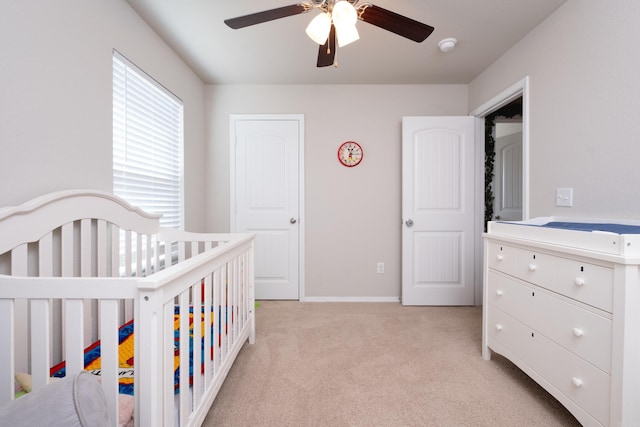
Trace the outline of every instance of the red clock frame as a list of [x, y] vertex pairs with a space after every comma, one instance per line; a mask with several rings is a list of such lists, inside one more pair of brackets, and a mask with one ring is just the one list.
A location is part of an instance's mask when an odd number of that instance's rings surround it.
[[357, 142], [353, 141], [346, 141], [340, 145], [337, 152], [337, 156], [340, 163], [341, 164], [346, 167], [354, 167], [358, 165], [362, 162], [364, 156], [364, 152], [361, 146]]

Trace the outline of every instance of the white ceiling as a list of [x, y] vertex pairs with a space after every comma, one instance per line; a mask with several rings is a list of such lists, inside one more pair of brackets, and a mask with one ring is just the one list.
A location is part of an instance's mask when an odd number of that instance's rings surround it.
[[[134, 9], [186, 62], [206, 84], [467, 84], [477, 76], [567, 0], [372, 0], [373, 4], [435, 27], [434, 32], [421, 44], [358, 20], [360, 40], [337, 50], [338, 67], [316, 68], [318, 46], [305, 35], [305, 28], [317, 11], [285, 18], [237, 30], [228, 29], [223, 20], [273, 8], [295, 4], [297, 0], [126, 0]], [[445, 54], [438, 49], [438, 41], [453, 36], [459, 41], [454, 51]]]

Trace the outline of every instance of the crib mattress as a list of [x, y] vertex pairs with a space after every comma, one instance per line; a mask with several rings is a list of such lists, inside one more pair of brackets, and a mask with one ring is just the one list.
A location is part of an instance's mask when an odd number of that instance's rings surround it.
[[558, 245], [610, 255], [628, 258], [635, 258], [640, 257], [640, 221], [607, 219], [555, 217], [539, 217], [528, 220], [508, 222], [504, 221], [495, 221], [489, 222], [486, 235], [497, 235], [554, 245]]
[[[119, 328], [119, 374], [119, 394], [133, 395], [135, 371], [134, 364], [134, 328], [133, 319]], [[85, 370], [95, 375], [100, 375], [101, 369], [101, 343], [99, 339], [84, 350], [84, 358]], [[180, 323], [180, 309], [176, 305], [174, 316], [174, 388], [177, 395], [178, 391], [180, 375], [179, 357]], [[189, 306], [189, 380], [191, 385], [193, 378], [193, 306]], [[51, 377], [64, 377], [66, 373], [66, 362], [63, 361], [51, 368]], [[222, 307], [218, 305], [218, 347], [220, 346], [222, 336], [227, 334], [229, 330], [221, 331]], [[201, 361], [206, 360], [204, 353], [204, 307], [201, 307], [201, 333], [202, 339], [201, 352]], [[215, 310], [212, 306], [210, 335], [212, 342], [214, 338], [213, 329]], [[210, 351], [210, 361], [214, 356], [214, 344]], [[224, 316], [229, 316], [227, 308]], [[201, 366], [201, 374], [204, 370], [204, 366]]]

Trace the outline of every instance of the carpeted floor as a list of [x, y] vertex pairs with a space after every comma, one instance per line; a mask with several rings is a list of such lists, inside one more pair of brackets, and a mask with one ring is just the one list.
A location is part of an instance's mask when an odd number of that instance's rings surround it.
[[204, 426], [563, 426], [580, 425], [558, 402], [507, 360], [497, 355], [487, 362], [481, 358], [481, 307], [404, 307], [397, 303], [309, 303], [274, 301], [262, 301], [256, 311], [257, 332], [255, 345], [245, 344], [204, 422]]

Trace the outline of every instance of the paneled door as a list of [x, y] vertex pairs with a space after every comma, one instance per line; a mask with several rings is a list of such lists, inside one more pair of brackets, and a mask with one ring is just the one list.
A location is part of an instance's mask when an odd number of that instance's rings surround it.
[[301, 208], [300, 191], [301, 187], [300, 158], [303, 130], [302, 116], [233, 116], [231, 118], [231, 232], [256, 232], [255, 251], [255, 293], [257, 299], [299, 300], [300, 272], [300, 240]]
[[522, 220], [522, 183], [523, 171], [522, 167], [523, 163], [522, 152], [523, 147], [522, 140], [522, 131], [518, 132], [496, 138], [495, 143], [494, 194], [494, 217], [496, 220], [513, 221], [518, 221]]
[[475, 280], [474, 276], [476, 219], [474, 190], [477, 176], [475, 165], [475, 136], [477, 119], [473, 117], [404, 117], [402, 129], [402, 212], [403, 217], [402, 248], [402, 304], [407, 305], [474, 305]]

